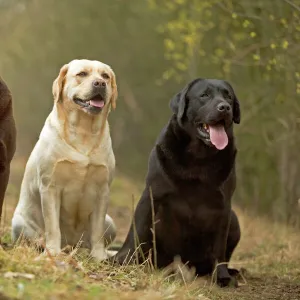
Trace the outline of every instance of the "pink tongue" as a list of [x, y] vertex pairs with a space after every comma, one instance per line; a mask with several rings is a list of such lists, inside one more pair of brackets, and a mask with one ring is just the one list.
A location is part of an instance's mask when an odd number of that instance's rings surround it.
[[96, 107], [102, 108], [104, 105], [104, 101], [102, 100], [90, 100], [90, 105]]
[[209, 129], [211, 143], [219, 150], [220, 150], [224, 149], [227, 146], [228, 142], [228, 138], [223, 126], [222, 125], [218, 125], [212, 126], [210, 124]]

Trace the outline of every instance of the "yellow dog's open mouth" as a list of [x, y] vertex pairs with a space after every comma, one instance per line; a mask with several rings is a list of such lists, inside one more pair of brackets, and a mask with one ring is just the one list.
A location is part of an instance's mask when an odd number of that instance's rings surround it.
[[97, 95], [88, 101], [89, 105], [94, 107], [103, 108], [105, 104], [105, 102], [102, 96], [101, 95]]
[[102, 109], [105, 105], [105, 101], [103, 97], [99, 94], [88, 100], [84, 100], [77, 97], [74, 98], [73, 101], [80, 106], [89, 110], [93, 110], [94, 112], [98, 112], [102, 110]]
[[104, 100], [90, 100], [89, 103], [89, 105], [96, 107], [103, 108], [103, 107], [105, 104]]

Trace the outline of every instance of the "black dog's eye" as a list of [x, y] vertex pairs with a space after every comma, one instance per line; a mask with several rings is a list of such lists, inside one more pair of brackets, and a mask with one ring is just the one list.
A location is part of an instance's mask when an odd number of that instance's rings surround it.
[[88, 75], [88, 73], [84, 71], [83, 71], [79, 73], [78, 72], [77, 76], [84, 77]]
[[229, 92], [225, 92], [225, 97], [231, 99], [231, 94]]
[[102, 76], [104, 79], [110, 79], [110, 77], [107, 73], [103, 73]]
[[226, 90], [225, 89], [224, 94], [225, 98], [230, 99], [232, 99], [232, 95]]
[[206, 93], [204, 93], [199, 96], [202, 98], [208, 97], [210, 96]]

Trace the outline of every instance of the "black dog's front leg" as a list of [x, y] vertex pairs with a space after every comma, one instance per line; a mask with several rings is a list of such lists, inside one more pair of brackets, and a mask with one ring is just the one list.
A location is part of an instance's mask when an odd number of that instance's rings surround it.
[[152, 224], [152, 209], [150, 193], [149, 187], [146, 187], [138, 204], [136, 208], [131, 226], [129, 232], [125, 241], [122, 247], [116, 255], [111, 259], [120, 264], [129, 264], [134, 262], [141, 263], [147, 256], [152, 246], [151, 238], [152, 234], [151, 230]]
[[237, 286], [237, 282], [235, 277], [232, 277], [229, 273], [228, 266], [228, 262], [226, 258], [226, 254], [227, 242], [229, 231], [231, 215], [231, 211], [229, 209], [228, 214], [222, 218], [221, 223], [220, 229], [217, 236], [215, 247], [217, 263], [216, 268], [217, 284], [222, 287], [225, 287], [230, 285]]

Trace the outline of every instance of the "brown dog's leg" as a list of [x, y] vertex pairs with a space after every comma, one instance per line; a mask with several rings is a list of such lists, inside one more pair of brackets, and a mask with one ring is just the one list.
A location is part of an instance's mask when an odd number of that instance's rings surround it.
[[10, 169], [9, 166], [6, 166], [4, 169], [4, 171], [0, 172], [0, 219], [1, 221], [2, 212], [2, 208], [4, 200], [4, 198], [8, 182], [9, 178]]
[[2, 212], [2, 208], [4, 200], [4, 198], [8, 182], [10, 170], [9, 169], [9, 164], [7, 164], [7, 151], [6, 146], [2, 140], [0, 140], [0, 219], [1, 221]]
[[[0, 174], [4, 172], [6, 168], [7, 162], [7, 151], [6, 146], [2, 140], [0, 140]], [[0, 184], [2, 184], [1, 182]]]

